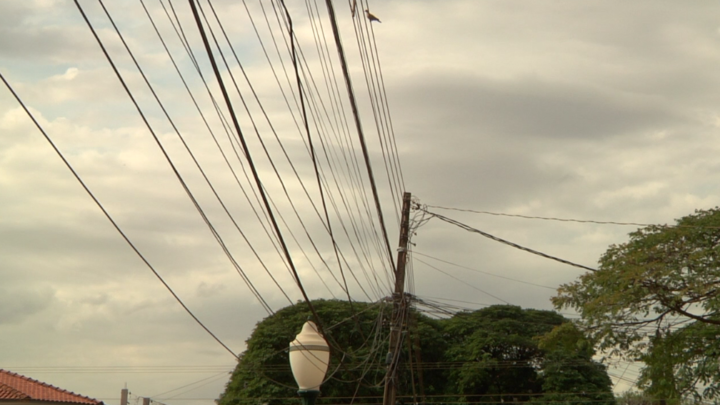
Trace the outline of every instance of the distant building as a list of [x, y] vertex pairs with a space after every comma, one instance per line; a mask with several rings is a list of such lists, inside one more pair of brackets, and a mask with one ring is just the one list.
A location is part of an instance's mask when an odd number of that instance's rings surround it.
[[72, 405], [76, 404], [85, 405], [104, 405], [102, 401], [79, 395], [39, 381], [5, 370], [0, 369], [0, 405]]

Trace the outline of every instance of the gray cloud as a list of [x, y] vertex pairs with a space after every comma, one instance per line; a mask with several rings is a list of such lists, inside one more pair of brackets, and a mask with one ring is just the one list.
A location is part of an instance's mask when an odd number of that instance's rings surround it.
[[686, 123], [689, 119], [670, 105], [651, 97], [569, 83], [549, 82], [532, 78], [504, 81], [485, 79], [469, 76], [439, 77], [425, 74], [423, 82], [433, 85], [408, 85], [397, 93], [400, 98], [415, 101], [411, 104], [403, 102], [401, 110], [406, 117], [410, 115], [409, 108], [430, 112], [430, 116], [424, 114], [416, 119], [445, 124], [433, 128], [433, 133], [424, 136], [458, 135], [468, 140], [472, 137], [479, 141], [492, 140], [507, 142], [524, 142], [533, 138], [544, 138], [568, 141], [585, 139], [599, 141], [609, 137], [663, 130]]
[[[718, 5], [708, 2], [691, 7], [672, 1], [604, 2], [492, 0], [459, 1], [379, 2], [372, 8], [385, 22], [374, 26], [407, 188], [424, 203], [534, 215], [661, 223], [717, 203], [718, 163]], [[234, 364], [234, 360], [190, 319], [99, 213], [6, 92], [0, 91], [0, 236], [1, 334], [0, 357], [8, 364], [23, 366]], [[238, 352], [256, 322], [266, 315], [200, 219], [110, 71], [70, 1], [5, 1], [0, 1], [0, 66], [98, 197], [196, 315]], [[107, 3], [155, 86], [227, 205], [293, 302], [301, 295], [254, 216], [189, 101], [136, 1]], [[288, 303], [219, 207], [130, 64], [94, 2], [84, 2], [175, 163], [244, 270], [274, 310]], [[552, 286], [575, 279], [579, 272], [434, 220], [417, 231], [417, 251], [492, 273]], [[591, 266], [609, 244], [623, 241], [631, 228], [532, 221], [445, 212], [448, 216], [520, 244]], [[214, 2], [224, 16], [239, 16], [228, 27], [249, 73], [316, 204], [320, 206], [312, 165], [278, 90], [240, 5], [229, 0]], [[478, 288], [525, 307], [548, 308], [552, 291], [440, 265], [460, 281], [414, 262], [414, 293], [472, 307], [499, 302]], [[266, 186], [288, 225], [281, 225], [310, 297], [325, 297], [343, 294], [314, 252], [270, 168], [244, 113], [240, 118]], [[152, 395], [204, 377], [155, 374], [54, 375], [30, 370], [30, 376], [114, 403], [124, 382], [140, 395]], [[385, 176], [347, 8], [338, 13], [393, 246], [397, 239], [397, 223]], [[334, 253], [322, 225], [280, 153], [266, 124], [257, 116], [261, 133], [285, 180], [287, 189], [323, 257], [334, 268]], [[313, 45], [302, 5], [291, 5], [304, 51], [313, 63]], [[222, 131], [197, 77], [189, 80], [214, 128]], [[347, 241], [340, 242], [360, 280], [366, 282]], [[215, 397], [223, 387], [220, 381], [196, 396]], [[291, 229], [310, 258], [306, 259], [288, 233]], [[192, 23], [187, 7], [178, 7], [183, 22]], [[193, 72], [187, 58], [179, 58], [183, 72]], [[350, 277], [353, 298], [365, 299]], [[175, 37], [169, 26], [161, 22], [167, 40]], [[171, 48], [178, 57], [184, 53], [173, 38]], [[223, 133], [220, 144], [231, 151]], [[194, 29], [190, 41], [200, 46]]]
[[34, 289], [26, 287], [25, 288], [14, 286], [11, 290], [6, 287], [0, 287], [0, 325], [15, 324], [23, 322], [28, 318], [43, 311], [52, 305], [55, 298], [54, 291], [47, 289]]

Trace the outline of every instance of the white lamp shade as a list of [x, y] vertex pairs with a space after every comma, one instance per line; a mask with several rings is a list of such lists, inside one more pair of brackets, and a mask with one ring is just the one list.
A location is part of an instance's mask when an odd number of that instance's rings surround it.
[[290, 343], [289, 350], [289, 358], [292, 372], [300, 390], [318, 390], [324, 379], [329, 365], [330, 354], [328, 344], [318, 332], [317, 327], [311, 320], [304, 324], [301, 332], [296, 336], [296, 340]]

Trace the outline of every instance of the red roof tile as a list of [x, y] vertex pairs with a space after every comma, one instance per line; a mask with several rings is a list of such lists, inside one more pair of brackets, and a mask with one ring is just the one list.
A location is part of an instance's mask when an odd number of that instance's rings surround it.
[[5, 400], [22, 400], [52, 402], [60, 402], [76, 404], [97, 405], [103, 405], [102, 401], [97, 400], [70, 392], [42, 382], [9, 371], [0, 369], [0, 401]]
[[0, 400], [7, 399], [17, 400], [21, 400], [28, 399], [28, 396], [18, 391], [7, 385], [0, 383]]

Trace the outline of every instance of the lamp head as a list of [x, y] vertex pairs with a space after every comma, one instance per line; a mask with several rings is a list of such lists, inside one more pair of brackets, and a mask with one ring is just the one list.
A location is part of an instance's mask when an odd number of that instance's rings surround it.
[[296, 336], [296, 340], [290, 343], [289, 350], [289, 354], [291, 369], [294, 377], [301, 391], [306, 390], [318, 390], [324, 379], [328, 369], [330, 357], [329, 346], [323, 337], [319, 333], [316, 325], [313, 321], [308, 321], [303, 325], [301, 333]]

